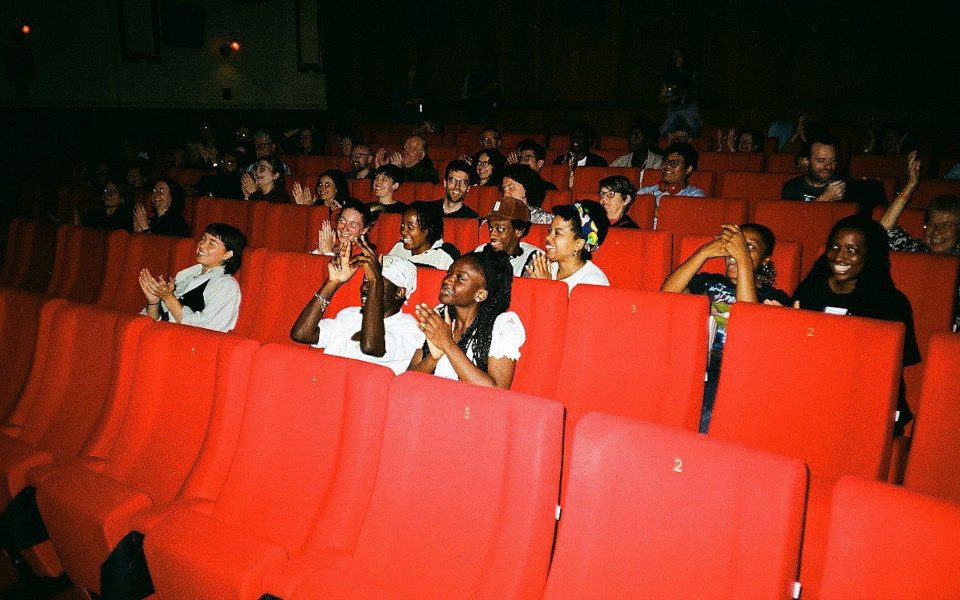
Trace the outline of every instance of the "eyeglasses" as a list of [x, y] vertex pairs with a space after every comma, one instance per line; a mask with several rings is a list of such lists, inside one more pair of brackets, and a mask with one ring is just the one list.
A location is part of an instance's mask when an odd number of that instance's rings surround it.
[[611, 190], [600, 190], [598, 193], [598, 197], [612, 199], [619, 193]]
[[461, 187], [469, 187], [470, 183], [469, 180], [455, 178], [450, 176], [447, 180], [448, 185], [452, 186]]
[[942, 221], [944, 222], [928, 223], [923, 224], [923, 228], [926, 230], [929, 229], [935, 231], [943, 230], [947, 230], [951, 228], [956, 227], [960, 225], [960, 221]]
[[485, 166], [490, 164], [490, 160], [478, 160], [477, 162], [477, 166]]
[[681, 160], [663, 160], [662, 164], [663, 168], [678, 168], [683, 167], [685, 161]]
[[115, 189], [103, 189], [103, 194], [107, 196], [114, 196], [119, 195], [119, 191]]
[[369, 153], [354, 153], [350, 155], [350, 158], [355, 159], [371, 156], [371, 154]]

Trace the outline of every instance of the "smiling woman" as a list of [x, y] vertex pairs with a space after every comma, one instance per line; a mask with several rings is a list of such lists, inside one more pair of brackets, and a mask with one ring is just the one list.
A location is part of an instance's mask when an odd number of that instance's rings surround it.
[[[890, 274], [890, 263], [886, 232], [880, 223], [863, 216], [856, 215], [842, 219], [835, 224], [827, 239], [826, 252], [820, 256], [807, 276], [799, 285], [793, 298], [801, 308], [839, 314], [873, 318], [904, 323], [906, 327], [903, 354], [903, 366], [909, 366], [920, 362], [919, 349], [915, 338], [911, 305], [905, 295], [896, 288]], [[901, 380], [896, 427], [899, 434], [912, 418], [912, 414], [905, 400], [905, 390]]]
[[146, 267], [140, 271], [139, 282], [148, 304], [141, 313], [154, 319], [180, 323], [220, 331], [231, 331], [236, 324], [240, 302], [240, 288], [233, 275], [240, 267], [242, 254], [247, 242], [245, 235], [234, 227], [221, 223], [210, 223], [198, 243], [196, 254], [198, 264], [181, 271], [170, 281], [161, 275], [154, 277]]

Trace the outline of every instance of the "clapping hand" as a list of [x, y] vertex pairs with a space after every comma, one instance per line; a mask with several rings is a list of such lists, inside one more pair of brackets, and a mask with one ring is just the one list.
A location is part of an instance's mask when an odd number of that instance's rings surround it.
[[540, 252], [536, 252], [526, 268], [527, 276], [531, 278], [548, 279], [552, 279], [549, 261], [544, 253]]
[[142, 232], [148, 230], [150, 227], [146, 207], [139, 203], [134, 206], [133, 226], [134, 232]]
[[445, 353], [443, 349], [454, 343], [452, 331], [453, 323], [449, 313], [449, 309], [444, 311], [443, 317], [433, 308], [425, 304], [419, 304], [415, 310], [419, 328], [424, 332], [431, 357], [435, 360], [439, 360]]
[[292, 186], [292, 196], [295, 203], [301, 205], [313, 205], [316, 200], [308, 186], [303, 186], [298, 182], [294, 182]]
[[241, 173], [240, 180], [242, 191], [245, 199], [249, 199], [249, 196], [253, 194], [257, 191], [257, 187], [253, 177], [249, 172]]

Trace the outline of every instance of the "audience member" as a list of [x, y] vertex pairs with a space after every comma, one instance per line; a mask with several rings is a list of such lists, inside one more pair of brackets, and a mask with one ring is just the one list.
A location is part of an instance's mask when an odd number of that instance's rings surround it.
[[[719, 235], [701, 247], [672, 272], [664, 282], [661, 291], [707, 295], [710, 302], [712, 336], [699, 432], [707, 432], [716, 394], [730, 308], [736, 302], [765, 302], [769, 300], [784, 305], [789, 304], [789, 295], [774, 287], [775, 273], [772, 262], [775, 239], [773, 232], [763, 225], [748, 223], [741, 225], [724, 225]], [[709, 259], [721, 257], [726, 261], [726, 274], [698, 273]]]
[[478, 186], [491, 186], [498, 187], [502, 184], [503, 170], [506, 163], [506, 159], [498, 150], [492, 149], [485, 149], [476, 153], [472, 159], [472, 163], [474, 167]]
[[292, 187], [292, 196], [295, 203], [303, 205], [311, 205], [319, 202], [333, 211], [341, 208], [345, 200], [351, 197], [346, 175], [338, 169], [328, 169], [319, 175], [316, 190], [316, 197], [307, 189], [295, 182]]
[[545, 253], [536, 253], [526, 271], [529, 277], [564, 281], [571, 292], [575, 286], [582, 283], [609, 286], [609, 281], [604, 272], [590, 260], [607, 235], [608, 223], [605, 211], [601, 205], [592, 201], [580, 201], [572, 204], [556, 206], [553, 210], [554, 217], [545, 240]]
[[501, 150], [502, 139], [501, 132], [495, 126], [488, 126], [481, 130], [479, 137], [480, 148], [487, 150]]
[[784, 183], [781, 193], [781, 199], [825, 202], [830, 201], [847, 201], [858, 203], [860, 214], [869, 215], [874, 207], [886, 203], [882, 183], [875, 179], [862, 180], [840, 175], [838, 171], [838, 143], [830, 137], [819, 137], [811, 140], [802, 153], [809, 161], [808, 172], [804, 175], [796, 177]]
[[662, 174], [660, 183], [642, 187], [637, 190], [637, 195], [650, 194], [655, 196], [657, 208], [659, 206], [662, 196], [667, 195], [697, 197], [705, 197], [704, 191], [689, 183], [689, 178], [698, 166], [699, 154], [689, 142], [677, 142], [667, 147], [665, 151], [665, 159], [662, 164]]
[[401, 240], [394, 245], [389, 254], [405, 258], [418, 265], [447, 270], [459, 255], [459, 251], [452, 245], [443, 241], [443, 221], [442, 210], [437, 202], [415, 201], [403, 213], [400, 225]]
[[318, 234], [318, 246], [312, 253], [333, 256], [339, 253], [344, 243], [357, 243], [361, 236], [365, 235], [373, 224], [374, 218], [372, 213], [367, 205], [354, 198], [349, 198], [344, 201], [343, 206], [340, 210], [336, 220], [336, 229], [332, 226], [330, 221], [323, 221]]
[[722, 128], [717, 130], [717, 151], [722, 152], [762, 152], [763, 139], [758, 131], [750, 129], [745, 129], [738, 133], [735, 129], [732, 128], [725, 132]]
[[529, 208], [524, 202], [508, 196], [503, 196], [494, 204], [490, 213], [483, 217], [489, 232], [490, 240], [487, 244], [480, 245], [475, 251], [480, 252], [488, 247], [493, 250], [502, 251], [508, 255], [515, 276], [523, 276], [535, 252], [541, 251], [536, 247], [521, 240], [530, 232], [531, 225]]
[[[403, 304], [416, 289], [417, 277], [416, 267], [409, 260], [385, 254], [380, 264], [374, 251], [363, 236], [355, 240], [361, 252], [351, 258], [351, 242], [344, 243], [339, 252], [327, 265], [327, 279], [302, 310], [291, 330], [291, 339], [297, 343], [310, 344], [323, 349], [325, 354], [352, 358], [383, 365], [400, 374], [406, 370], [415, 352], [423, 345], [425, 337], [414, 317], [401, 311]], [[327, 308], [338, 289], [352, 278], [357, 271], [362, 271], [363, 282], [360, 288], [360, 307], [353, 306], [340, 310], [334, 318], [324, 318]]]
[[400, 168], [392, 164], [386, 164], [376, 169], [372, 184], [372, 191], [376, 201], [371, 204], [371, 211], [376, 219], [382, 213], [392, 213], [401, 214], [407, 209], [407, 204], [393, 198], [393, 194], [403, 182], [403, 173]]
[[348, 179], [374, 179], [373, 155], [370, 147], [364, 144], [357, 144], [350, 155], [351, 169], [346, 175]]
[[503, 180], [501, 188], [503, 195], [518, 199], [527, 204], [530, 209], [532, 224], [548, 224], [553, 220], [553, 216], [541, 208], [545, 197], [545, 190], [543, 186], [543, 181], [540, 176], [525, 164], [512, 164], [504, 167]]
[[701, 123], [697, 99], [698, 75], [696, 70], [690, 66], [684, 50], [680, 48], [673, 48], [671, 56], [671, 60], [664, 73], [659, 102], [667, 106], [667, 114], [663, 124], [660, 129], [661, 136], [681, 127], [686, 127], [692, 136], [700, 135]]
[[[277, 147], [270, 134], [261, 130], [255, 133], [253, 138], [254, 142], [255, 159], [247, 166], [246, 171], [252, 173], [255, 169], [258, 161], [266, 157], [275, 156]], [[285, 177], [292, 174], [291, 168], [276, 157], [280, 167], [279, 169]]]
[[[799, 308], [900, 322], [906, 326], [903, 353], [903, 366], [909, 366], [920, 362], [920, 355], [914, 332], [912, 308], [906, 296], [896, 288], [890, 274], [889, 252], [886, 232], [880, 224], [866, 216], [854, 215], [840, 220], [832, 228], [826, 242], [826, 252], [818, 258], [810, 272], [797, 288], [793, 298]], [[895, 431], [901, 434], [905, 424], [912, 420], [912, 413], [905, 399], [902, 377]]]
[[452, 264], [442, 282], [439, 297], [441, 306], [435, 309], [424, 303], [416, 307], [417, 318], [426, 338], [424, 346], [415, 353], [409, 369], [479, 385], [510, 389], [521, 348], [525, 340], [525, 331], [518, 315], [509, 310], [513, 277], [507, 255], [498, 251], [484, 251], [463, 255]]
[[435, 166], [427, 154], [427, 141], [422, 137], [415, 135], [407, 138], [404, 142], [402, 152], [395, 152], [387, 158], [384, 147], [377, 151], [374, 164], [378, 167], [389, 162], [403, 169], [404, 180], [410, 182], [419, 182], [438, 183], [439, 179]]
[[101, 205], [89, 212], [81, 219], [75, 219], [84, 226], [105, 229], [120, 229], [131, 232], [133, 227], [134, 195], [132, 188], [125, 182], [119, 182], [109, 178], [103, 185], [101, 195]]
[[599, 180], [598, 200], [606, 212], [610, 227], [640, 229], [639, 225], [626, 213], [634, 198], [635, 188], [627, 177], [620, 175], [615, 175]]
[[287, 203], [291, 200], [286, 188], [282, 162], [276, 156], [267, 156], [257, 160], [253, 166], [253, 177], [249, 172], [241, 174], [241, 183], [243, 194], [245, 200], [263, 200], [276, 203]]
[[215, 174], [203, 175], [194, 187], [195, 196], [206, 196], [219, 198], [240, 199], [244, 197], [242, 188], [238, 158], [235, 152], [229, 150], [223, 153]]
[[126, 172], [126, 180], [127, 182], [135, 192], [146, 191], [147, 189], [148, 181], [146, 171], [146, 167], [138, 163], [128, 165]]
[[656, 146], [658, 135], [655, 127], [651, 122], [641, 120], [634, 123], [629, 130], [627, 139], [630, 152], [615, 159], [609, 166], [616, 167], [637, 167], [643, 169], [656, 169], [661, 168], [663, 158]]
[[865, 153], [892, 155], [899, 155], [905, 153], [907, 140], [911, 128], [901, 123], [888, 122], [879, 127], [879, 134], [877, 128], [873, 126], [868, 127], [868, 140], [864, 146], [863, 151]]
[[[532, 170], [539, 175], [546, 159], [546, 151], [544, 147], [532, 139], [528, 138], [520, 141], [517, 145], [516, 151], [507, 156], [507, 163], [511, 165], [518, 163], [527, 165]], [[556, 185], [549, 181], [545, 180], [541, 178], [543, 190], [557, 190]]]
[[221, 223], [209, 223], [198, 243], [196, 255], [198, 264], [181, 271], [171, 280], [166, 280], [163, 275], [154, 277], [146, 267], [140, 271], [139, 282], [148, 304], [141, 313], [149, 316], [153, 319], [173, 322], [225, 332], [233, 329], [237, 320], [241, 298], [239, 285], [232, 275], [240, 269], [242, 254], [247, 242], [245, 235], [234, 227]]
[[568, 164], [572, 171], [581, 166], [609, 166], [605, 158], [590, 151], [596, 141], [596, 134], [592, 127], [584, 123], [576, 123], [571, 127], [569, 151], [555, 158], [552, 164]]
[[284, 133], [290, 153], [296, 155], [317, 155], [322, 154], [322, 145], [315, 144], [316, 132], [315, 128], [311, 125], [305, 125], [305, 126], [287, 131]]
[[464, 200], [474, 180], [475, 174], [468, 163], [458, 160], [453, 160], [446, 166], [444, 183], [445, 197], [435, 202], [442, 211], [442, 216], [450, 218], [471, 218], [475, 219], [479, 216], [474, 210], [464, 204]]
[[154, 209], [154, 215], [148, 219], [147, 208], [140, 204], [135, 204], [133, 219], [133, 231], [142, 233], [147, 232], [155, 234], [182, 237], [190, 237], [191, 233], [189, 224], [183, 216], [183, 211], [185, 207], [185, 195], [182, 186], [177, 182], [168, 178], [160, 178], [154, 184], [151, 197], [152, 205]]

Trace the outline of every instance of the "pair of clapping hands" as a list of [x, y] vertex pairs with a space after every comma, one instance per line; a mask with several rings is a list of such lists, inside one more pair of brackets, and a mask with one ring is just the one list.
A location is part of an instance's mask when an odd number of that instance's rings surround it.
[[156, 304], [161, 300], [166, 300], [173, 297], [175, 285], [174, 278], [167, 279], [162, 275], [155, 277], [150, 273], [149, 269], [145, 268], [140, 271], [139, 278], [139, 283], [148, 303], [152, 305]]

